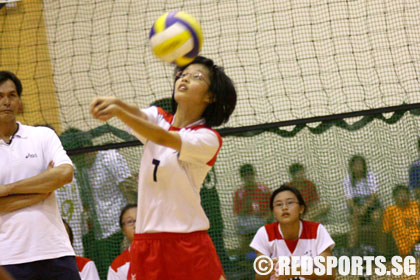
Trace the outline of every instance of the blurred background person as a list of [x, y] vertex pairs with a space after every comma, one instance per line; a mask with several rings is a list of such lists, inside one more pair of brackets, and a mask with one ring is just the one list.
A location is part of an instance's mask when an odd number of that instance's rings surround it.
[[295, 163], [289, 166], [289, 173], [291, 180], [287, 185], [291, 186], [299, 190], [306, 204], [306, 209], [305, 214], [303, 218], [310, 221], [323, 222], [325, 223], [327, 214], [329, 210], [329, 204], [321, 202], [315, 185], [313, 182], [306, 178], [305, 167], [299, 163]]
[[250, 250], [249, 245], [253, 237], [258, 229], [270, 220], [270, 210], [269, 206], [270, 196], [270, 191], [268, 187], [262, 184], [256, 182], [255, 177], [256, 176], [254, 166], [248, 163], [242, 165], [239, 171], [243, 186], [236, 191], [234, 197], [233, 211], [238, 218], [238, 223], [237, 230], [240, 240], [240, 254], [245, 257]]

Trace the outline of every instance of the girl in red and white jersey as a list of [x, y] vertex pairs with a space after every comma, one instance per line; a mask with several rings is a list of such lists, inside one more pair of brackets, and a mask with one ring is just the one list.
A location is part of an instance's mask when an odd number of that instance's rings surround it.
[[[119, 220], [119, 224], [122, 231], [127, 238], [130, 244], [134, 241], [135, 226], [137, 213], [137, 205], [133, 204], [128, 204], [122, 209]], [[130, 265], [130, 248], [128, 248], [116, 258], [114, 260], [110, 266], [108, 271], [107, 280], [126, 280], [128, 276], [128, 273]]]
[[200, 56], [186, 66], [177, 68], [172, 99], [174, 115], [154, 106], [140, 111], [136, 105], [128, 104], [115, 97], [98, 97], [91, 103], [91, 114], [97, 119], [106, 121], [115, 116], [130, 127], [133, 132], [144, 145], [144, 150], [139, 171], [138, 208], [136, 223], [136, 233], [130, 249], [131, 264], [128, 279], [145, 279], [149, 280], [174, 279], [203, 279], [214, 280], [225, 279], [221, 264], [211, 240], [206, 231], [209, 227], [209, 222], [200, 203], [200, 188], [208, 172], [214, 164], [222, 143], [220, 135], [210, 127], [221, 125], [228, 120], [236, 104], [236, 90], [231, 80], [224, 72], [222, 68], [215, 65], [212, 60]]
[[[257, 252], [257, 257], [264, 255], [272, 259], [277, 259], [278, 257], [305, 256], [313, 257], [320, 256], [332, 256], [332, 250], [335, 244], [326, 229], [322, 224], [303, 220], [299, 217], [304, 214], [306, 207], [303, 197], [297, 189], [284, 184], [281, 187], [275, 190], [271, 196], [270, 202], [270, 206], [276, 222], [264, 226], [259, 229], [250, 245]], [[305, 275], [305, 278], [297, 275], [278, 275], [274, 269], [270, 275], [260, 275], [256, 274], [256, 280], [266, 280], [307, 279], [335, 279], [335, 271], [330, 275], [325, 275], [321, 276], [315, 275]]]

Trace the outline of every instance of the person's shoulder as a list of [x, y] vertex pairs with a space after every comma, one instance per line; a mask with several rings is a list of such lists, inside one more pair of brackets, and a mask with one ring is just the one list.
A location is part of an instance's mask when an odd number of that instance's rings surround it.
[[76, 258], [76, 262], [77, 266], [79, 269], [79, 271], [82, 271], [85, 266], [90, 262], [94, 262], [90, 259], [85, 257], [79, 256], [74, 257]]
[[279, 230], [279, 222], [272, 222], [274, 223], [267, 224], [260, 228], [258, 232], [261, 234], [265, 233], [268, 237], [268, 241], [272, 241], [277, 239], [283, 239]]
[[397, 206], [395, 205], [389, 205], [391, 206], [387, 206], [385, 210], [385, 215], [389, 215], [391, 213], [395, 213], [397, 210]]
[[301, 220], [304, 228], [306, 227], [307, 228], [313, 228], [317, 229], [320, 225], [322, 225], [321, 223], [312, 221], [305, 220]]
[[118, 256], [117, 256], [111, 264], [110, 267], [115, 271], [117, 271], [119, 267], [120, 267], [127, 263], [128, 262], [130, 262], [130, 258], [129, 249], [127, 249], [123, 252]]
[[28, 134], [47, 135], [56, 135], [55, 131], [51, 128], [46, 126], [36, 126], [26, 125], [19, 123], [19, 128], [18, 133], [24, 134]]
[[222, 139], [222, 138], [219, 132], [216, 130], [204, 124], [198, 124], [196, 125], [188, 126], [182, 129], [182, 130], [191, 131], [207, 134], [216, 136], [221, 143]]
[[305, 220], [301, 220], [302, 222], [302, 228], [303, 226], [302, 234], [300, 238], [303, 239], [316, 239], [318, 234], [318, 230], [321, 228], [324, 228], [321, 223], [310, 221]]
[[313, 187], [315, 187], [315, 183], [312, 181], [308, 179], [305, 179], [304, 181], [306, 186]]
[[168, 123], [171, 124], [173, 119], [173, 114], [164, 110], [163, 108], [154, 105], [149, 107], [144, 110], [148, 116], [152, 116], [153, 118], [157, 118], [163, 120]]

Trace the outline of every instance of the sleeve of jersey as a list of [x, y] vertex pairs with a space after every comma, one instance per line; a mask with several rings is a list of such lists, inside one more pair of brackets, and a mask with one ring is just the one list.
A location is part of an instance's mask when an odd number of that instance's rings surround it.
[[99, 275], [95, 264], [93, 261], [89, 261], [84, 267], [81, 273], [81, 279], [92, 280], [100, 280]]
[[[157, 107], [153, 106], [152, 106], [145, 109], [141, 109], [142, 112], [147, 115], [147, 120], [155, 124], [159, 123], [158, 122], [158, 111]], [[127, 132], [128, 132], [136, 137], [141, 142], [144, 144], [146, 144], [147, 140], [148, 139], [139, 134], [135, 132], [132, 128], [128, 127], [127, 128]]]
[[58, 166], [64, 164], [68, 164], [73, 165], [71, 160], [64, 149], [59, 138], [55, 133], [55, 132], [48, 128], [41, 128], [44, 130], [40, 133], [43, 133], [46, 140], [44, 143], [43, 149], [45, 153], [44, 156], [47, 161], [48, 159], [47, 166], [50, 160], [54, 162], [54, 166]]
[[202, 128], [197, 130], [187, 129], [181, 130], [179, 134], [181, 138], [181, 150], [179, 156], [179, 160], [192, 163], [199, 164], [204, 164], [213, 165], [216, 157], [221, 147], [222, 143], [221, 137], [214, 131], [210, 129], [206, 128]]
[[319, 255], [327, 249], [329, 249], [328, 248], [332, 250], [335, 246], [335, 243], [331, 237], [328, 232], [322, 224], [319, 224], [318, 229], [317, 235], [317, 239], [316, 250], [317, 250], [316, 254]]
[[260, 228], [259, 229], [255, 235], [250, 245], [251, 248], [269, 257], [271, 257], [271, 251], [270, 249], [268, 235], [264, 226]]

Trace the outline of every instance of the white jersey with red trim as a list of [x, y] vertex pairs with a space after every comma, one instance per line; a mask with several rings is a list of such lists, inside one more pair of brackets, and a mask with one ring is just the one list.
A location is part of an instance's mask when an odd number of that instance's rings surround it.
[[[286, 240], [284, 239], [278, 222], [265, 225], [258, 230], [251, 243], [250, 247], [259, 252], [273, 259], [284, 256], [309, 256], [313, 257], [318, 256], [328, 248], [333, 249], [335, 245], [335, 243], [323, 225], [319, 223], [309, 221], [301, 220], [300, 223], [299, 239], [294, 241]], [[300, 277], [300, 279], [306, 279], [301, 277]]]
[[130, 265], [130, 254], [129, 249], [127, 249], [122, 253], [115, 259], [114, 260], [110, 266], [108, 271], [107, 280], [126, 280], [128, 276], [128, 273]]
[[185, 233], [209, 229], [209, 222], [200, 203], [200, 188], [206, 175], [213, 165], [222, 144], [222, 139], [216, 131], [204, 125], [204, 120], [202, 119], [186, 127], [179, 129], [171, 126], [174, 117], [158, 107], [150, 107], [142, 111], [147, 115], [148, 120], [169, 131], [178, 131], [182, 142], [180, 152], [170, 148], [149, 141], [140, 135], [136, 135], [145, 146], [140, 166], [138, 196], [138, 210], [136, 222], [136, 233], [171, 232], [180, 232]]
[[76, 264], [77, 264], [81, 280], [100, 280], [98, 272], [96, 266], [94, 262], [88, 258], [83, 257], [79, 256], [76, 256]]

